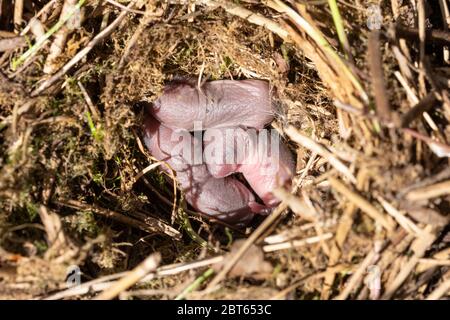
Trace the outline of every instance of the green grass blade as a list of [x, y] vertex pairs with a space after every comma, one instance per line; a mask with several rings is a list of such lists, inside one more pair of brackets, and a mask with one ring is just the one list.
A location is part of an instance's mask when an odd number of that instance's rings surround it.
[[350, 48], [348, 40], [344, 29], [344, 25], [336, 0], [328, 0], [328, 2], [336, 29], [337, 34], [342, 47], [344, 50], [347, 57], [347, 59], [350, 55]]
[[39, 40], [17, 59], [12, 61], [12, 70], [16, 70], [18, 66], [19, 66], [40, 49], [46, 41], [64, 25], [82, 6], [87, 0], [79, 0], [75, 7], [63, 17], [51, 28], [41, 37], [38, 39]]
[[210, 268], [207, 270], [191, 284], [178, 295], [175, 299], [176, 300], [180, 300], [184, 299], [187, 294], [195, 290], [207, 279], [211, 276], [213, 275], [214, 271], [212, 268]]

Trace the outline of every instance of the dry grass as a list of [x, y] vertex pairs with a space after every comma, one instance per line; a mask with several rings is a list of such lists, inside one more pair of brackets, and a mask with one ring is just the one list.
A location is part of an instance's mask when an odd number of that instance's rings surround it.
[[[0, 30], [0, 298], [90, 299], [96, 296], [127, 299], [195, 298], [234, 299], [403, 299], [448, 298], [450, 255], [449, 145], [450, 141], [449, 57], [448, 10], [437, 4], [427, 7], [392, 0], [382, 11], [381, 31], [371, 31], [366, 27], [368, 9], [335, 0], [306, 6], [303, 1], [257, 1], [200, 0], [193, 6], [184, 1], [88, 1], [82, 5], [84, 18], [79, 28], [58, 30], [50, 29], [67, 18], [61, 12], [64, 1], [33, 2], [28, 6], [3, 4]], [[200, 76], [204, 79], [269, 79], [277, 92], [277, 116], [273, 126], [283, 133], [298, 161], [294, 190], [277, 190], [283, 202], [270, 218], [246, 230], [236, 230], [213, 222], [186, 207], [159, 172], [140, 142], [140, 125], [145, 106], [159, 95], [165, 82], [176, 76]], [[44, 41], [28, 33], [34, 16], [50, 31], [64, 33], [63, 50], [56, 55], [52, 36]], [[74, 265], [80, 266], [83, 285], [67, 289], [67, 269]], [[24, 48], [24, 34], [39, 46]], [[50, 58], [53, 75], [46, 75], [44, 69]], [[251, 271], [242, 267], [254, 264]], [[71, 6], [84, 2], [69, 1]]]

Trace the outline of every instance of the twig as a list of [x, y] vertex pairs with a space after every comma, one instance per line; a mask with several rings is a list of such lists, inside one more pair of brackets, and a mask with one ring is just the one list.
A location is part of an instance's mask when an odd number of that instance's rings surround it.
[[[408, 59], [405, 55], [400, 49], [395, 42], [391, 44], [392, 51], [397, 61], [399, 68], [401, 72], [410, 82], [413, 81], [413, 75], [411, 71], [410, 65], [410, 61]], [[396, 27], [392, 26], [391, 25], [388, 32], [396, 34], [395, 33], [395, 31], [391, 31]], [[395, 39], [395, 36], [390, 37]], [[405, 41], [403, 40], [399, 40], [403, 42]]]
[[445, 249], [444, 249], [434, 254], [433, 257], [435, 259], [442, 260], [447, 258], [448, 256], [450, 259], [450, 247]]
[[14, 23], [16, 31], [18, 31], [22, 23], [22, 19], [24, 6], [24, 0], [15, 0], [14, 3], [14, 15], [13, 20], [14, 18]]
[[47, 233], [48, 241], [49, 246], [54, 246], [56, 247], [64, 245], [67, 241], [64, 233], [62, 227], [61, 221], [58, 216], [54, 213], [49, 213], [47, 209], [44, 205], [41, 205], [39, 211], [39, 215]]
[[[35, 18], [32, 18], [29, 23], [31, 33], [33, 34], [36, 43], [38, 43], [45, 38], [45, 34], [46, 34], [44, 26], [40, 20]], [[37, 56], [38, 51], [33, 51], [35, 52], [31, 53], [21, 66], [20, 68], [15, 69], [14, 64], [13, 66], [14, 72], [10, 75], [10, 79], [15, 77], [31, 65], [38, 59], [38, 54]], [[46, 46], [49, 40], [44, 40], [41, 46], [42, 47]], [[15, 61], [13, 58], [13, 65]]]
[[[177, 181], [175, 176], [175, 172], [167, 162], [162, 162], [167, 168], [169, 172], [169, 175], [172, 180], [173, 188], [173, 201], [172, 206], [171, 223], [173, 224], [175, 221], [176, 216], [177, 212], [176, 207], [177, 209]], [[142, 154], [151, 160], [157, 162], [161, 162], [157, 160], [157, 159], [150, 155], [146, 152], [141, 140], [137, 134], [133, 128], [133, 134], [135, 138], [138, 145], [138, 147]], [[154, 190], [153, 186], [144, 179], [144, 182], [153, 190]], [[154, 192], [161, 198], [162, 197], [158, 192]]]
[[[444, 46], [450, 45], [450, 32], [441, 30], [425, 30], [425, 40], [427, 43], [431, 43]], [[418, 29], [411, 28], [407, 28], [397, 24], [396, 29], [396, 33], [398, 37], [418, 42], [420, 41]]]
[[[404, 128], [402, 132], [407, 132], [414, 137], [425, 142], [432, 151], [439, 157], [450, 157], [450, 145], [447, 144], [439, 141], [439, 140], [443, 141], [447, 140], [443, 135], [443, 133], [437, 128], [435, 132], [436, 138], [432, 138], [425, 135], [421, 134], [418, 132], [408, 128]], [[424, 113], [424, 115], [426, 114], [428, 113]]]
[[449, 166], [438, 173], [432, 176], [429, 176], [420, 180], [420, 181], [409, 186], [403, 189], [398, 192], [398, 197], [402, 197], [410, 191], [418, 188], [425, 187], [443, 180], [448, 179], [450, 178], [450, 170]]
[[110, 10], [105, 10], [103, 14], [101, 23], [100, 24], [100, 31], [104, 30], [108, 25], [108, 23], [111, 12]]
[[403, 128], [403, 133], [406, 133], [421, 141], [425, 142], [432, 151], [439, 157], [450, 157], [450, 146], [446, 144], [440, 142], [416, 131], [408, 128]]
[[425, 200], [441, 196], [450, 194], [450, 180], [449, 180], [429, 186], [424, 187], [415, 189], [411, 191], [406, 194], [406, 199], [410, 200], [411, 201], [416, 201]]
[[262, 26], [281, 37], [283, 39], [288, 39], [289, 35], [287, 31], [283, 29], [280, 25], [269, 19], [259, 14], [253, 12], [234, 3], [222, 1], [210, 0], [199, 0], [199, 2], [205, 5], [215, 7], [222, 7], [226, 11], [231, 14], [237, 16], [257, 25]]
[[74, 200], [69, 200], [62, 202], [56, 202], [59, 204], [70, 207], [80, 210], [89, 210], [93, 212], [120, 222], [134, 227], [146, 232], [151, 233], [162, 233], [174, 238], [180, 240], [182, 236], [180, 232], [163, 222], [155, 218], [148, 216], [146, 219], [145, 223], [133, 218], [124, 215], [109, 209], [99, 207], [95, 205], [90, 205]]
[[417, 268], [417, 271], [422, 272], [430, 268], [432, 268], [438, 266], [450, 266], [450, 260], [445, 260], [429, 259], [423, 258], [419, 260], [419, 264]]
[[[136, 183], [138, 180], [149, 172], [153, 170], [163, 164], [165, 163], [160, 161], [159, 161], [154, 163], [153, 163], [149, 165], [145, 168], [138, 172], [134, 178], [133, 179], [133, 183]], [[171, 202], [170, 204], [172, 204]]]
[[408, 233], [416, 235], [421, 233], [422, 231], [416, 224], [399, 211], [395, 208], [388, 202], [380, 196], [377, 196], [377, 199], [381, 204], [386, 211], [387, 212], [396, 220], [398, 224], [404, 228]]
[[[17, 34], [13, 32], [4, 30], [0, 30], [0, 37], [3, 38], [10, 38], [17, 37]], [[1, 1], [0, 3], [1, 5]]]
[[112, 0], [107, 0], [105, 1], [119, 8], [128, 12], [133, 13], [145, 15], [146, 12], [141, 10], [137, 10], [129, 8], [124, 5], [123, 5], [116, 1]]
[[333, 237], [333, 233], [326, 233], [324, 234], [304, 239], [297, 240], [293, 240], [285, 242], [273, 244], [271, 244], [263, 246], [263, 251], [266, 252], [272, 252], [281, 250], [290, 249], [316, 243], [326, 240], [327, 240]]
[[382, 299], [390, 299], [401, 286], [413, 270], [419, 261], [424, 255], [426, 251], [434, 241], [436, 238], [435, 234], [430, 233], [431, 229], [429, 225], [424, 232], [418, 237], [412, 245], [413, 251], [414, 249], [414, 254], [402, 268], [395, 278], [392, 283], [390, 283], [382, 297]]
[[426, 19], [425, 10], [425, 4], [424, 0], [418, 0], [417, 3], [418, 18], [419, 36], [420, 43], [419, 44], [419, 91], [421, 96], [426, 94], [425, 79], [424, 67], [425, 57], [425, 50], [426, 32], [425, 17]]
[[362, 279], [364, 274], [367, 270], [370, 265], [376, 264], [380, 257], [380, 250], [383, 248], [378, 248], [374, 247], [369, 253], [361, 263], [358, 268], [353, 274], [348, 281], [343, 291], [336, 298], [336, 300], [346, 300], [355, 288], [356, 289]]
[[313, 166], [314, 163], [317, 158], [317, 154], [313, 152], [310, 156], [306, 165], [305, 168], [304, 168], [300, 171], [301, 173], [300, 178], [299, 176], [295, 185], [295, 189], [297, 190], [302, 184], [305, 178], [306, 177]]
[[395, 276], [397, 268], [404, 261], [400, 260], [405, 256], [406, 252], [409, 247], [411, 243], [416, 237], [416, 235], [409, 234], [403, 229], [399, 229], [399, 232], [395, 233], [393, 237], [391, 237], [391, 246], [386, 248], [383, 253], [381, 258], [378, 264], [381, 272], [385, 273], [386, 277], [386, 283], [391, 282], [388, 280]]
[[[277, 293], [268, 300], [276, 300], [285, 299], [287, 294], [292, 291], [296, 289], [299, 286], [309, 280], [311, 280], [325, 277], [328, 273], [328, 270], [325, 271], [317, 273], [313, 273], [297, 281], [288, 287], [284, 289]], [[352, 268], [344, 265], [337, 265], [328, 269], [334, 273], [339, 272], [345, 270], [351, 269]]]
[[[330, 290], [334, 282], [336, 275], [333, 268], [338, 262], [342, 254], [341, 251], [347, 238], [353, 224], [353, 218], [357, 208], [355, 204], [351, 203], [346, 207], [343, 215], [340, 217], [335, 236], [335, 240], [332, 245], [330, 252], [328, 264], [327, 273], [324, 280], [324, 284], [321, 296], [322, 299], [328, 299], [330, 295]], [[367, 171], [363, 168], [358, 172], [357, 179], [357, 183], [356, 187], [358, 190], [362, 190], [367, 179]]]
[[401, 0], [391, 0], [390, 3], [391, 3], [391, 7], [393, 14], [395, 20], [397, 20], [400, 14], [400, 7], [402, 3]]
[[[108, 27], [103, 30], [98, 34], [80, 51], [68, 62], [57, 72], [52, 76], [39, 85], [40, 86], [30, 93], [32, 97], [36, 96], [42, 93], [57, 81], [64, 75], [95, 47], [99, 43], [114, 31], [125, 17], [127, 13], [126, 11], [122, 11], [119, 15]], [[128, 4], [127, 8], [131, 8], [137, 0], [133, 0]], [[86, 0], [80, 0], [80, 2], [84, 2]]]
[[358, 108], [346, 103], [344, 103], [337, 99], [333, 99], [335, 100], [333, 102], [336, 107], [344, 111], [351, 113], [355, 115], [362, 116], [369, 116], [370, 118], [370, 114], [366, 114], [364, 110]]
[[[450, 27], [450, 14], [449, 5], [448, 1], [444, 0], [439, 0], [439, 3], [441, 11], [442, 16], [443, 26], [445, 31], [448, 31]], [[448, 64], [450, 61], [450, 51], [448, 46], [447, 46], [443, 48], [443, 58], [444, 62]]]
[[353, 183], [356, 183], [356, 179], [348, 168], [328, 150], [313, 140], [306, 136], [300, 133], [297, 129], [292, 126], [289, 126], [283, 130], [292, 140], [306, 148], [316, 153], [326, 159], [334, 168], [340, 172], [346, 177]]
[[[180, 263], [172, 265], [163, 266], [157, 270], [156, 276], [165, 276], [177, 274], [186, 271], [203, 267], [212, 265], [223, 262], [226, 257], [222, 255], [218, 256], [188, 263]], [[151, 277], [150, 275], [141, 280], [143, 281], [148, 281]]]
[[237, 262], [247, 251], [259, 237], [263, 234], [266, 229], [272, 225], [277, 219], [287, 208], [287, 203], [281, 202], [271, 215], [266, 218], [261, 224], [250, 236], [242, 245], [236, 252], [229, 257], [229, 261], [224, 265], [222, 269], [210, 283], [206, 290], [208, 291], [214, 288], [219, 282], [223, 280], [228, 273], [234, 266]]
[[118, 297], [119, 300], [128, 300], [130, 296], [131, 297], [136, 297], [143, 296], [147, 297], [152, 296], [165, 296], [169, 298], [170, 300], [175, 294], [174, 289], [170, 288], [171, 289], [141, 289], [121, 292]]
[[[320, 237], [324, 236], [323, 230], [319, 220], [319, 216], [308, 195], [304, 190], [301, 190], [303, 200], [301, 200], [295, 196], [296, 190], [293, 191], [292, 194], [281, 188], [279, 189], [275, 189], [273, 192], [279, 199], [287, 203], [293, 212], [299, 217], [314, 222], [314, 227], [318, 236]], [[325, 242], [326, 239], [321, 239], [321, 246], [324, 252], [328, 255], [330, 251], [328, 246]]]
[[[16, 231], [21, 230], [28, 228], [33, 228], [38, 229], [44, 231], [46, 231], [45, 227], [41, 224], [37, 223], [25, 223], [19, 225], [8, 228], [2, 228], [2, 234], [0, 237], [0, 241], [3, 242], [7, 239], [10, 234]], [[2, 253], [0, 249], [0, 257]]]
[[439, 299], [450, 291], [450, 278], [446, 280], [430, 294], [428, 296], [426, 299], [427, 300], [437, 300]]
[[288, 241], [294, 239], [298, 238], [299, 234], [304, 231], [309, 230], [316, 227], [317, 225], [321, 227], [330, 227], [335, 225], [336, 223], [333, 218], [328, 220], [311, 223], [305, 223], [298, 227], [283, 231], [277, 234], [271, 235], [264, 238], [264, 244], [274, 244]]
[[309, 221], [316, 221], [317, 217], [315, 213], [301, 200], [296, 196], [290, 193], [286, 190], [282, 188], [276, 188], [272, 193], [279, 199], [284, 202], [288, 204], [288, 205], [294, 213], [300, 217]]
[[[45, 298], [45, 300], [57, 300], [71, 297], [86, 294], [90, 292], [97, 292], [105, 289], [112, 285], [112, 281], [127, 275], [131, 271], [127, 271], [106, 276], [84, 283], [80, 285], [57, 293]], [[157, 269], [156, 272], [149, 274], [140, 280], [139, 283], [144, 283], [153, 279], [158, 276], [165, 276], [178, 274], [182, 272], [215, 264], [220, 263], [224, 260], [224, 256], [216, 256], [208, 259], [186, 263], [181, 263], [163, 266]]]
[[401, 126], [404, 127], [408, 127], [411, 122], [416, 118], [423, 114], [423, 113], [428, 111], [432, 109], [431, 108], [435, 106], [436, 102], [438, 101], [434, 92], [430, 92], [415, 105], [406, 113], [401, 117]]
[[96, 122], [100, 121], [100, 116], [98, 110], [93, 103], [92, 100], [89, 95], [85, 88], [81, 82], [82, 81], [78, 81], [77, 83], [80, 89], [92, 115], [94, 121]]
[[359, 95], [364, 102], [368, 102], [368, 96], [357, 77], [355, 75], [348, 67], [332, 47], [320, 31], [312, 25], [305, 19], [301, 16], [293, 9], [280, 0], [270, 0], [266, 2], [268, 6], [280, 12], [287, 14], [300, 30], [304, 31], [331, 59], [335, 66], [342, 71], [342, 76], [347, 78], [352, 84], [357, 91]]
[[[396, 71], [394, 73], [395, 77], [396, 76], [400, 83], [404, 88], [406, 92], [409, 101], [411, 105], [416, 105], [420, 101], [411, 87], [408, 83], [406, 79], [404, 78], [400, 72]], [[438, 129], [437, 125], [435, 123], [427, 112], [423, 112], [423, 117], [434, 131], [437, 131]]]
[[15, 49], [27, 46], [27, 43], [24, 37], [18, 36], [20, 37], [13, 37], [2, 39], [0, 39], [0, 52], [3, 52], [11, 50], [15, 50]]
[[405, 89], [407, 97], [410, 103], [410, 104], [414, 105], [418, 103], [420, 101], [419, 100], [416, 95], [416, 94], [413, 90], [408, 82], [399, 71], [395, 71], [394, 74], [404, 89]]
[[386, 91], [383, 68], [381, 52], [380, 51], [379, 30], [374, 29], [370, 32], [368, 42], [368, 63], [371, 75], [371, 81], [373, 93], [375, 98], [376, 106], [377, 117], [387, 124], [390, 124], [392, 120], [391, 111], [389, 104], [387, 91]]
[[74, 20], [81, 25], [83, 19], [84, 13], [80, 10], [76, 10], [77, 0], [65, 0], [62, 9], [60, 16], [60, 20], [62, 20], [73, 11], [70, 19], [55, 33], [53, 37], [53, 41], [51, 45], [43, 68], [43, 72], [47, 74], [51, 74], [55, 72], [58, 67], [57, 61], [59, 56], [63, 53], [67, 40], [68, 36], [72, 33], [75, 26], [70, 26], [72, 20]]
[[35, 16], [31, 19], [30, 20], [26, 27], [21, 31], [20, 35], [23, 36], [30, 30], [33, 20], [38, 19], [42, 14], [48, 10], [50, 10], [51, 6], [53, 6], [55, 3], [56, 2], [60, 0], [51, 0], [43, 6]]
[[389, 231], [392, 231], [394, 227], [394, 223], [385, 215], [378, 210], [374, 206], [361, 196], [351, 190], [344, 184], [336, 178], [330, 177], [328, 180], [333, 188], [340, 193], [345, 196], [345, 197], [373, 219], [379, 223]]
[[24, 62], [30, 57], [34, 55], [44, 44], [52, 35], [56, 32], [71, 18], [74, 13], [82, 7], [86, 0], [79, 0], [76, 6], [65, 16], [61, 19], [51, 28], [47, 31], [43, 37], [37, 39], [36, 43], [16, 60], [12, 64], [12, 69], [14, 70], [20, 65]]
[[140, 280], [145, 277], [148, 273], [154, 271], [158, 266], [161, 260], [161, 256], [160, 253], [153, 253], [135, 268], [130, 272], [111, 286], [106, 289], [93, 300], [109, 300], [113, 299], [122, 292], [134, 285]]

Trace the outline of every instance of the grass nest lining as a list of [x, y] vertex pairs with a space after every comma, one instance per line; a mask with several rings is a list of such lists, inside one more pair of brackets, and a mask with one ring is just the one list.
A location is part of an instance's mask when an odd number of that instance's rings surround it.
[[[392, 3], [388, 6], [367, 7], [334, 0], [307, 5], [299, 1], [243, 1], [238, 4], [227, 1], [33, 1], [22, 9], [7, 3], [1, 11], [0, 136], [0, 297], [5, 298], [93, 298], [154, 299], [168, 298], [335, 299], [416, 299], [445, 297], [449, 287], [449, 203], [450, 107], [448, 95], [448, 29], [442, 7]], [[141, 123], [146, 105], [158, 97], [165, 83], [178, 76], [206, 79], [268, 79], [276, 91], [277, 116], [272, 126], [280, 131], [297, 159], [296, 189], [276, 191], [283, 201], [273, 215], [243, 231], [222, 226], [190, 210], [156, 168], [141, 142]], [[73, 271], [80, 275], [81, 285], [67, 289]], [[149, 275], [136, 282], [127, 277], [143, 270]], [[33, 39], [33, 46], [27, 47], [26, 37]]]

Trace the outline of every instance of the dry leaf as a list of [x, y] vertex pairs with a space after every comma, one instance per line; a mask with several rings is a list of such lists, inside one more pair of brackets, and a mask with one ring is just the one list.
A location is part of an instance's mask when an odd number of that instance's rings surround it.
[[[230, 277], [240, 277], [251, 276], [254, 278], [262, 277], [266, 277], [268, 273], [271, 273], [273, 269], [272, 265], [268, 262], [264, 260], [264, 254], [261, 248], [253, 244], [248, 250], [241, 258], [229, 273]], [[241, 246], [246, 240], [237, 240], [233, 244], [229, 255], [233, 255]], [[216, 270], [221, 268], [228, 260], [224, 258], [224, 262], [215, 266]]]

